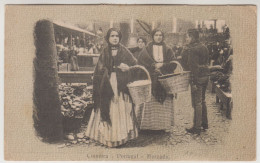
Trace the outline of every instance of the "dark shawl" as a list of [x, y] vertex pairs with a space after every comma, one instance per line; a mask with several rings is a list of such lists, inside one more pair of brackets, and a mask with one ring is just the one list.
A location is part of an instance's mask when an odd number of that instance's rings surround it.
[[95, 110], [100, 109], [101, 113], [101, 117], [102, 121], [105, 121], [111, 124], [110, 115], [109, 113], [110, 109], [110, 103], [114, 95], [110, 81], [110, 76], [112, 71], [115, 71], [116, 73], [117, 80], [118, 84], [118, 93], [121, 92], [129, 95], [128, 89], [126, 85], [129, 83], [131, 73], [129, 72], [131, 71], [126, 72], [122, 72], [119, 68], [114, 68], [118, 66], [122, 63], [124, 63], [130, 66], [137, 64], [137, 61], [130, 52], [126, 48], [121, 45], [119, 45], [117, 54], [114, 58], [112, 55], [110, 46], [104, 48], [100, 55], [99, 60], [96, 67], [94, 72], [93, 83], [93, 96], [94, 106]]
[[130, 51], [137, 60], [139, 56], [141, 51], [144, 49], [142, 48], [136, 47], [134, 48], [129, 48]]
[[167, 46], [164, 42], [161, 43], [163, 47], [163, 65], [160, 69], [160, 73], [156, 71], [155, 70], [155, 66], [156, 62], [153, 57], [153, 48], [154, 42], [150, 42], [147, 47], [143, 49], [140, 53], [140, 55], [138, 58], [138, 62], [145, 67], [146, 67], [150, 74], [152, 81], [152, 93], [155, 98], [160, 102], [163, 103], [167, 95], [165, 90], [163, 88], [158, 80], [158, 76], [162, 75], [163, 74], [168, 74], [173, 73], [177, 66], [175, 63], [170, 63], [171, 60], [172, 62], [175, 58], [176, 59], [175, 55], [171, 48]]

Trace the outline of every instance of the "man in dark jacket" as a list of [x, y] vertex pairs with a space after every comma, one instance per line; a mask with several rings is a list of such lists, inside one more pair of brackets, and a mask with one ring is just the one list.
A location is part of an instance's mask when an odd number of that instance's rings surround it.
[[189, 31], [188, 29], [187, 39], [188, 43], [187, 47], [183, 50], [182, 55], [183, 56], [182, 62], [183, 66], [186, 70], [191, 71], [191, 84], [192, 106], [194, 109], [194, 114], [193, 127], [189, 129], [186, 129], [187, 132], [194, 134], [200, 134], [202, 127], [204, 130], [208, 129], [207, 109], [206, 105], [205, 96], [206, 88], [208, 83], [209, 75], [209, 70], [208, 66], [209, 54], [207, 47], [200, 42], [199, 39], [199, 32], [195, 29], [190, 29]]

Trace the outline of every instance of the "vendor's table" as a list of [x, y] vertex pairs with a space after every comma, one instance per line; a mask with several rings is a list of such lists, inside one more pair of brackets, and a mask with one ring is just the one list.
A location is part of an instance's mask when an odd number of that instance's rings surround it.
[[91, 67], [96, 65], [97, 63], [98, 57], [99, 59], [100, 54], [92, 54], [80, 53], [77, 55], [78, 61], [79, 68], [80, 67]]
[[92, 78], [94, 71], [69, 71], [67, 72], [58, 72], [58, 76], [59, 76], [61, 84], [62, 83], [91, 83], [90, 86], [92, 83]]
[[223, 106], [227, 107], [226, 108], [226, 117], [230, 119], [231, 119], [232, 103], [232, 97], [231, 93], [225, 92], [224, 91], [220, 89], [220, 85], [217, 85], [216, 83], [212, 84], [214, 85], [214, 89], [216, 94], [216, 103], [222, 102], [221, 103], [221, 108], [219, 109], [223, 109]]

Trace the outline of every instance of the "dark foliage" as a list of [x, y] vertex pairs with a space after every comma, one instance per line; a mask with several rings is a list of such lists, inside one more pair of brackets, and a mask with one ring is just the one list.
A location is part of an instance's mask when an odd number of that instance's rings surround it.
[[60, 101], [58, 91], [58, 85], [57, 62], [57, 56], [54, 34], [53, 24], [49, 21], [45, 20], [41, 20], [36, 23], [34, 34], [35, 39], [36, 55], [34, 62], [34, 94], [33, 98], [34, 102], [34, 110], [33, 114], [34, 124], [35, 130], [36, 128], [37, 135], [44, 139], [42, 141], [51, 142], [55, 142], [61, 140], [63, 137], [63, 133], [61, 109]]

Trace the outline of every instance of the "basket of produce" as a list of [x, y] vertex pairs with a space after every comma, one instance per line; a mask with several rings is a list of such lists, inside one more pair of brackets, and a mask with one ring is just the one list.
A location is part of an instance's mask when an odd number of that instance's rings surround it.
[[91, 92], [87, 91], [86, 86], [82, 85], [78, 86], [63, 85], [63, 84], [59, 86], [59, 91], [61, 103], [61, 112], [63, 116], [63, 126], [64, 132], [70, 132], [79, 129], [80, 127], [86, 111], [89, 108], [87, 107], [92, 105], [92, 97]]
[[132, 82], [128, 84], [127, 85], [128, 88], [132, 99], [134, 104], [137, 105], [141, 104], [145, 102], [149, 102], [151, 99], [151, 79], [148, 71], [142, 66], [137, 65], [135, 66], [130, 67], [133, 68], [139, 68], [143, 70], [147, 75], [148, 79], [146, 80], [139, 80]]
[[165, 90], [168, 94], [172, 94], [180, 92], [188, 91], [189, 84], [190, 80], [190, 72], [188, 71], [183, 71], [183, 69], [180, 63], [176, 61], [172, 61], [172, 63], [176, 63], [177, 64], [177, 68], [181, 70], [180, 71], [176, 73], [159, 76], [159, 78], [158, 79], [161, 84]]

